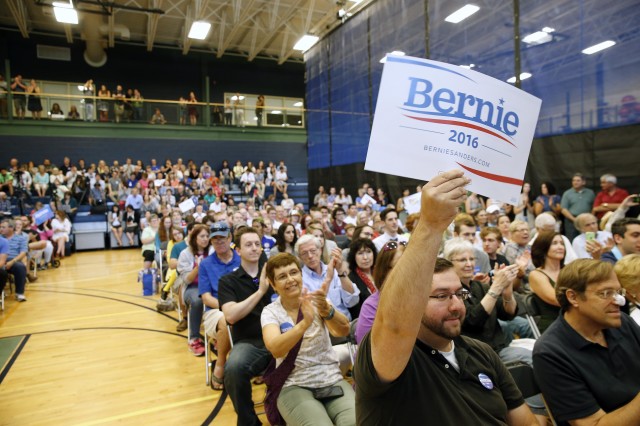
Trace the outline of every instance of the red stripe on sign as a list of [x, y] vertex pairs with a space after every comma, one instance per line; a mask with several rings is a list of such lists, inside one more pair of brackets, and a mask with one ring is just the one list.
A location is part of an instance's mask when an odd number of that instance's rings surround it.
[[434, 123], [439, 124], [443, 124], [452, 125], [470, 128], [476, 130], [489, 134], [502, 140], [514, 146], [516, 145], [507, 139], [499, 134], [476, 125], [459, 121], [453, 120], [433, 119], [404, 115], [410, 118], [422, 121]]
[[498, 175], [486, 172], [481, 171], [471, 168], [459, 163], [456, 163], [466, 170], [472, 173], [485, 178], [499, 182], [521, 186], [523, 185], [523, 180], [518, 179], [505, 176]]

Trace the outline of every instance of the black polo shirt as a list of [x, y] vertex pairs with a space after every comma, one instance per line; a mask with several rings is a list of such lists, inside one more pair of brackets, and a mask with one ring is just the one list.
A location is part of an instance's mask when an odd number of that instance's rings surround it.
[[[241, 302], [249, 297], [257, 291], [259, 287], [257, 280], [252, 277], [240, 266], [238, 269], [222, 277], [219, 281], [219, 286], [218, 293], [220, 306], [224, 306], [225, 303], [232, 302]], [[234, 343], [245, 342], [251, 343], [258, 347], [264, 347], [261, 324], [260, 319], [263, 308], [267, 305], [271, 303], [274, 292], [270, 286], [269, 289], [248, 315], [232, 325], [232, 333]]]
[[618, 329], [605, 329], [604, 334], [609, 348], [586, 340], [568, 324], [562, 314], [536, 342], [533, 353], [534, 372], [538, 383], [555, 419], [559, 425], [567, 425], [567, 421], [579, 419], [593, 415], [600, 409], [608, 413], [628, 404], [640, 391], [640, 328], [627, 314], [622, 314], [622, 326]]
[[507, 258], [504, 256], [498, 253], [496, 253], [496, 259], [493, 259], [489, 258], [490, 265], [492, 270], [496, 268], [496, 264], [501, 265], [509, 266], [510, 264]]
[[461, 336], [454, 340], [456, 357], [460, 369], [460, 373], [436, 350], [417, 340], [406, 368], [394, 382], [384, 384], [379, 380], [371, 358], [370, 333], [368, 333], [359, 347], [354, 375], [356, 382], [356, 417], [358, 425], [422, 425], [426, 424], [441, 425], [505, 425], [507, 412], [524, 404], [522, 396], [511, 376], [497, 355], [488, 345], [473, 339]]
[[491, 313], [488, 314], [480, 302], [485, 296], [488, 290], [479, 282], [475, 281], [471, 281], [469, 286], [462, 285], [471, 292], [470, 297], [464, 301], [466, 309], [466, 314], [465, 319], [462, 325], [462, 334], [489, 344], [497, 353], [507, 346], [504, 333], [497, 320], [509, 321], [513, 319], [517, 313], [517, 307], [514, 315], [509, 314], [504, 308], [503, 299], [499, 297], [494, 308]]

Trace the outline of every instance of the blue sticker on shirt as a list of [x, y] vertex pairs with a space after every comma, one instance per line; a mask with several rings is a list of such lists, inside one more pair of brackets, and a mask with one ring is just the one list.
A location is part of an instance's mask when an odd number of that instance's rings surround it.
[[287, 322], [280, 324], [280, 327], [281, 333], [284, 333], [288, 331], [293, 328], [293, 324], [289, 323], [290, 322]]
[[478, 376], [480, 382], [486, 389], [491, 390], [492, 390], [494, 386], [492, 380], [486, 375], [482, 373], [481, 372]]
[[271, 297], [271, 302], [273, 303], [279, 296], [278, 294], [274, 293]]

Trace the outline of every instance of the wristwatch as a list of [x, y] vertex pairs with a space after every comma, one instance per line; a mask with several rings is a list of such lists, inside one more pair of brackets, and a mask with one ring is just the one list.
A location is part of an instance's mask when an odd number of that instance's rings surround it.
[[490, 296], [495, 299], [498, 299], [499, 295], [491, 290], [490, 290], [486, 293]]
[[344, 273], [338, 273], [338, 277], [342, 278], [347, 277], [348, 273], [347, 275], [347, 272], [342, 272]]

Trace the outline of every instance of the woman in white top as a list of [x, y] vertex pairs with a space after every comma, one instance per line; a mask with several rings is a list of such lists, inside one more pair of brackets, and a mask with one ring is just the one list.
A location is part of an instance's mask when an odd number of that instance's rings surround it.
[[277, 401], [277, 408], [287, 425], [319, 425], [334, 424], [355, 425], [355, 395], [353, 389], [342, 377], [339, 367], [337, 356], [331, 345], [330, 334], [339, 337], [348, 335], [350, 326], [347, 317], [335, 309], [326, 297], [326, 290], [333, 277], [334, 271], [333, 262], [329, 266], [326, 278], [320, 290], [306, 294], [303, 290], [301, 266], [297, 258], [289, 253], [281, 253], [269, 260], [263, 271], [261, 280], [266, 279], [280, 297], [263, 309], [261, 319], [263, 338], [266, 347], [276, 359], [276, 366], [280, 365], [301, 339], [301, 345], [294, 362], [293, 369], [285, 380]]
[[122, 213], [119, 208], [118, 204], [114, 204], [110, 213], [109, 214], [108, 219], [111, 227], [111, 231], [112, 231], [117, 241], [118, 246], [121, 247], [122, 245], [122, 238], [124, 230], [122, 223]]
[[341, 187], [337, 196], [335, 199], [334, 204], [339, 204], [346, 212], [348, 209], [350, 204], [353, 204], [352, 197], [346, 193], [345, 187]]
[[62, 258], [65, 256], [65, 243], [69, 241], [69, 237], [71, 230], [71, 223], [67, 217], [66, 213], [62, 210], [56, 210], [55, 216], [51, 223], [53, 234], [51, 238], [55, 242], [56, 250], [55, 255]]

